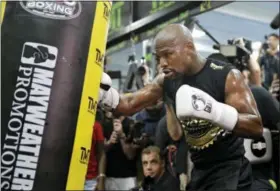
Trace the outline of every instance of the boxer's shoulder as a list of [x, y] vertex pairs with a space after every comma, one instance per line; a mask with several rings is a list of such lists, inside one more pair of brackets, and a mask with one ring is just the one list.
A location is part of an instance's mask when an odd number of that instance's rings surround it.
[[215, 73], [228, 73], [230, 71], [235, 68], [232, 64], [217, 60], [212, 59], [208, 59], [207, 63], [209, 67], [209, 69], [213, 71]]

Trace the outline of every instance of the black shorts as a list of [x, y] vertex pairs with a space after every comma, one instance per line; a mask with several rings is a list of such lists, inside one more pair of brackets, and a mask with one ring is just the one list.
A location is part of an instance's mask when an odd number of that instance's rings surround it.
[[187, 191], [251, 191], [252, 180], [252, 171], [251, 166], [248, 160], [244, 157], [240, 157], [237, 159], [220, 162], [216, 164], [211, 164], [199, 166], [195, 166], [192, 171], [191, 177], [191, 181], [187, 188]]

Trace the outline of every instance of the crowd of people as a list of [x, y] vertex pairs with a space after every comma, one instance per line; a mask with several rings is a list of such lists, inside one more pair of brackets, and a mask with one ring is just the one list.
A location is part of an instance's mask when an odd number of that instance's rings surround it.
[[[275, 152], [272, 160], [263, 164], [253, 164], [244, 156], [245, 152], [243, 144], [243, 138], [259, 139], [263, 135], [263, 127], [273, 130], [279, 130], [280, 126], [279, 95], [279, 56], [279, 36], [275, 34], [269, 35], [267, 39], [267, 47], [263, 46], [260, 51], [259, 57], [250, 56], [247, 68], [239, 72], [232, 64], [211, 58], [202, 58], [196, 50], [191, 33], [185, 26], [177, 24], [171, 24], [160, 31], [154, 39], [155, 47], [155, 54], [158, 66], [157, 77], [137, 92], [120, 96], [118, 91], [113, 88], [101, 89], [99, 95], [99, 104], [93, 129], [91, 152], [84, 190], [156, 190], [175, 191], [180, 190], [195, 191], [206, 190], [215, 191], [276, 190], [279, 170], [279, 150]], [[110, 77], [104, 73], [100, 84], [111, 86]], [[279, 148], [275, 141], [275, 150]]]

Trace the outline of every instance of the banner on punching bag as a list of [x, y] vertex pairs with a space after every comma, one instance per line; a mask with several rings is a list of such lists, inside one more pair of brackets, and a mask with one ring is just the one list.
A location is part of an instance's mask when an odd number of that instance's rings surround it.
[[50, 1], [33, 1], [6, 2], [1, 28], [1, 57], [2, 66], [1, 75], [2, 79], [1, 134], [1, 190], [83, 190], [89, 155], [99, 87], [107, 38], [109, 17], [112, 2], [106, 1], [102, 2]]

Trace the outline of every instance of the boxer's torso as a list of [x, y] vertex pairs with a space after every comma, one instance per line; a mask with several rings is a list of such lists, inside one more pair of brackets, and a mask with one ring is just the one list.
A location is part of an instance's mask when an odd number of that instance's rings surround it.
[[[188, 120], [180, 121], [186, 137], [186, 141], [190, 147], [190, 149], [192, 156], [192, 160], [195, 164], [202, 163], [209, 163], [244, 155], [243, 139], [237, 137], [208, 121], [194, 118], [189, 118]], [[225, 85], [227, 76], [232, 67], [232, 66], [227, 64], [218, 62], [213, 60], [208, 60], [202, 70], [195, 75], [190, 77], [185, 76], [181, 76], [173, 80], [165, 79], [163, 88], [164, 90], [164, 101], [171, 102], [175, 110], [175, 97], [177, 91], [181, 85], [186, 84], [199, 89], [207, 93], [219, 102], [224, 103], [225, 93]], [[195, 105], [197, 101], [204, 101], [202, 100], [193, 100], [191, 103]], [[204, 106], [211, 110], [211, 106]]]

